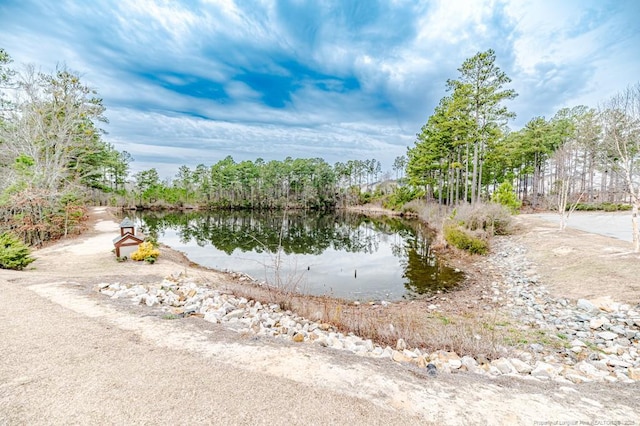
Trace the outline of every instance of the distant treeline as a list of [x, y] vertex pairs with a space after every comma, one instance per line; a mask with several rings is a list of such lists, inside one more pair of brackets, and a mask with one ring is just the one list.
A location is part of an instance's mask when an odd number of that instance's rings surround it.
[[339, 162], [332, 166], [321, 158], [299, 159], [287, 158], [283, 161], [274, 160], [266, 162], [262, 160], [236, 162], [230, 155], [212, 166], [198, 165], [193, 169], [182, 165], [173, 179], [161, 180], [155, 168], [134, 174], [128, 202], [139, 208], [192, 207], [215, 209], [278, 209], [285, 208], [323, 210], [330, 210], [339, 205], [353, 204], [361, 201], [361, 188], [378, 180], [381, 173], [381, 163], [376, 160], [351, 160], [344, 163]]

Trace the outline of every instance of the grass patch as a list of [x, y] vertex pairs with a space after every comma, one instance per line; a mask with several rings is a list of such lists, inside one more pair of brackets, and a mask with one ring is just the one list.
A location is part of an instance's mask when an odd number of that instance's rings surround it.
[[489, 246], [487, 241], [476, 235], [474, 235], [464, 229], [455, 223], [448, 223], [444, 225], [443, 232], [445, 240], [451, 245], [457, 248], [468, 252], [472, 254], [478, 254], [482, 255], [487, 254], [489, 250]]
[[164, 314], [162, 317], [162, 319], [169, 320], [173, 320], [181, 318], [179, 315], [173, 314]]

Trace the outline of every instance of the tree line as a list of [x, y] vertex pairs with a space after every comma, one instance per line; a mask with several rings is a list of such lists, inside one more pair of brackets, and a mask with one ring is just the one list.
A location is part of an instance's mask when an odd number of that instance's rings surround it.
[[159, 174], [155, 168], [133, 174], [133, 184], [129, 201], [139, 207], [196, 206], [212, 209], [298, 209], [331, 210], [338, 206], [356, 203], [362, 198], [361, 188], [378, 180], [381, 173], [381, 163], [376, 159], [341, 162], [331, 165], [321, 158], [303, 158], [265, 161], [261, 159], [236, 162], [230, 155], [211, 166], [200, 164], [193, 169], [183, 164], [172, 179], [161, 180]]
[[581, 203], [628, 203], [632, 208], [634, 242], [637, 252], [640, 248], [637, 218], [640, 207], [640, 83], [613, 96], [598, 108], [579, 106], [559, 110], [552, 118], [534, 117], [521, 130], [513, 131], [506, 124], [516, 116], [504, 104], [518, 95], [506, 86], [512, 81], [496, 64], [495, 52], [489, 49], [466, 60], [459, 69], [459, 77], [447, 81], [448, 95], [442, 98], [407, 153], [407, 183], [423, 189], [426, 198], [442, 204], [451, 205], [488, 200], [500, 185], [514, 191], [520, 200], [534, 208], [557, 209], [562, 212]]

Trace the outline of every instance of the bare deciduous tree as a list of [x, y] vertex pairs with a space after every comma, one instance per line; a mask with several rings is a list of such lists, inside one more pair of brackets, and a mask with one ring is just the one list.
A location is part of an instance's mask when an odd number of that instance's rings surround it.
[[600, 111], [604, 141], [607, 146], [616, 156], [616, 163], [621, 171], [625, 182], [625, 187], [632, 205], [632, 231], [634, 248], [635, 252], [640, 252], [640, 231], [638, 221], [638, 214], [640, 210], [640, 82], [611, 98]]

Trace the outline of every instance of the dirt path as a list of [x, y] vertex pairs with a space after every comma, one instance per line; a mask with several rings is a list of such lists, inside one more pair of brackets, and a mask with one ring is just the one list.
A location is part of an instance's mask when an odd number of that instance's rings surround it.
[[532, 424], [536, 421], [623, 421], [640, 423], [640, 411], [635, 400], [639, 386], [609, 384], [566, 386], [507, 378], [491, 379], [463, 373], [425, 377], [424, 370], [309, 345], [250, 338], [196, 318], [167, 320], [156, 310], [105, 298], [91, 289], [99, 282], [156, 280], [176, 270], [200, 275], [213, 284], [225, 282], [225, 275], [189, 267], [178, 254], [166, 251], [155, 265], [129, 262], [117, 263], [109, 249], [118, 229], [105, 210], [95, 210], [92, 231], [75, 240], [66, 241], [38, 251], [35, 269], [23, 272], [2, 271], [0, 285], [0, 424], [393, 424]]

